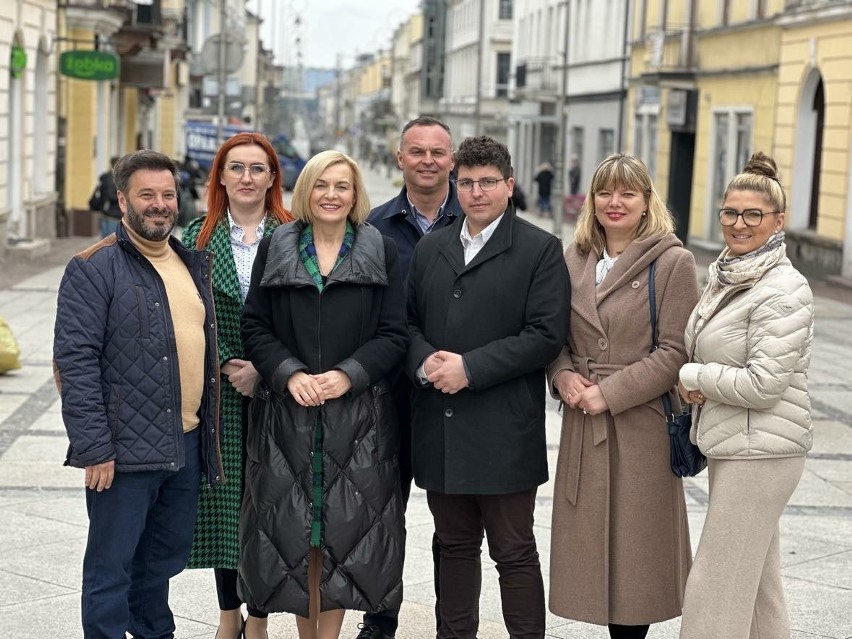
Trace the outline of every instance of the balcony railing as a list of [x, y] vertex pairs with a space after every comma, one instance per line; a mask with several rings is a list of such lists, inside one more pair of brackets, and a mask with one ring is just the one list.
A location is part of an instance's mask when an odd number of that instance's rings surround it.
[[689, 39], [690, 34], [684, 30], [675, 30], [663, 31], [650, 31], [645, 38], [646, 49], [644, 59], [647, 73], [688, 73], [693, 72], [695, 68], [694, 57]]
[[516, 92], [522, 94], [545, 93], [554, 93], [559, 89], [560, 71], [557, 65], [557, 58], [527, 58], [515, 67], [515, 82]]

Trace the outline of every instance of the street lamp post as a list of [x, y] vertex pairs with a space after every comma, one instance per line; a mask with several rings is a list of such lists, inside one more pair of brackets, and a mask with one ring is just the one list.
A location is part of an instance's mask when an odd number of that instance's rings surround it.
[[226, 0], [220, 0], [219, 5], [219, 34], [217, 86], [218, 92], [217, 125], [217, 144], [220, 146], [224, 139], [225, 102], [226, 98], [226, 48], [227, 44], [226, 35], [226, 27], [227, 13]]
[[564, 40], [563, 39], [561, 84], [558, 98], [557, 121], [557, 152], [555, 164], [554, 193], [556, 202], [553, 213], [553, 234], [562, 239], [563, 228], [565, 181], [564, 177], [565, 169], [566, 113], [566, 106], [568, 79], [568, 64], [569, 58], [568, 53], [570, 18], [570, 0], [565, 0]]

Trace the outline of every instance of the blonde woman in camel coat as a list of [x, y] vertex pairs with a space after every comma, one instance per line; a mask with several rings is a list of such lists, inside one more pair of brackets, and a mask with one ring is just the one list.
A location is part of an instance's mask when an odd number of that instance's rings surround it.
[[[698, 297], [694, 258], [674, 235], [671, 216], [654, 190], [645, 165], [637, 158], [613, 154], [596, 169], [572, 245], [564, 252], [572, 283], [570, 334], [560, 356], [547, 369], [551, 393], [563, 402], [563, 425], [555, 481], [551, 551], [550, 611], [562, 617], [609, 626], [610, 637], [645, 637], [649, 624], [680, 616], [691, 553], [682, 482], [671, 472], [669, 442], [660, 396], [669, 391], [675, 406], [679, 403], [673, 390], [680, 367], [687, 361], [682, 332]], [[648, 282], [650, 262], [656, 261], [655, 286], [659, 349], [652, 353]]]

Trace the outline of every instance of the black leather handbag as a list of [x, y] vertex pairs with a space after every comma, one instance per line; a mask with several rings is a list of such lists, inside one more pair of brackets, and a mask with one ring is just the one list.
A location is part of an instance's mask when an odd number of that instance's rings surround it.
[[[691, 442], [689, 437], [692, 423], [692, 411], [685, 411], [678, 415], [674, 414], [670, 398], [668, 393], [664, 393], [661, 397], [667, 426], [670, 438], [670, 460], [673, 473], [679, 477], [691, 477], [700, 473], [707, 465], [707, 459], [697, 446]], [[657, 321], [654, 278], [655, 274], [655, 261], [649, 265], [649, 298], [652, 338], [651, 352], [655, 351], [658, 347]]]

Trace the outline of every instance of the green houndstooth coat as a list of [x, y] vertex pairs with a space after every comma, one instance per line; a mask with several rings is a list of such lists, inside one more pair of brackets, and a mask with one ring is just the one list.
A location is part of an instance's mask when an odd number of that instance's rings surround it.
[[[238, 529], [244, 481], [243, 452], [243, 398], [223, 376], [221, 382], [221, 450], [226, 483], [213, 489], [203, 486], [200, 494], [193, 546], [187, 568], [218, 568], [237, 569], [239, 553], [239, 533]], [[240, 333], [240, 323], [243, 306], [237, 273], [231, 248], [229, 228], [226, 220], [217, 225], [206, 248], [214, 254], [212, 283], [217, 323], [217, 334], [220, 366], [234, 358], [245, 359]], [[205, 217], [201, 217], [190, 223], [184, 231], [181, 242], [193, 249]], [[270, 235], [278, 225], [277, 219], [267, 217], [264, 235]]]

